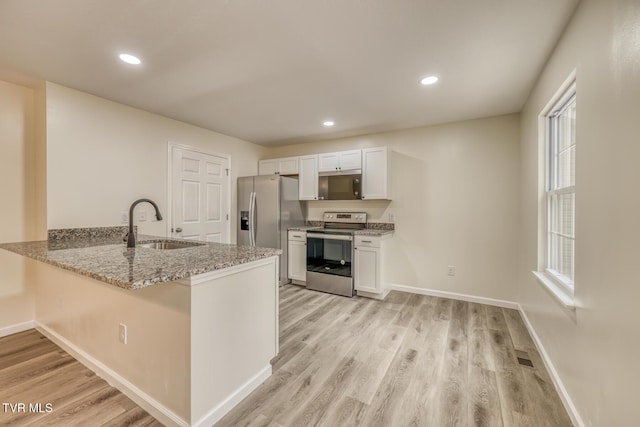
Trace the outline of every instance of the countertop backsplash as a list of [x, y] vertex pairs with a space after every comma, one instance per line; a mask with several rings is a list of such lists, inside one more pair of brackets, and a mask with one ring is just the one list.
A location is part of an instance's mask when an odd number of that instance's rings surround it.
[[[54, 229], [48, 230], [48, 240], [53, 241], [57, 240], [78, 239], [98, 239], [118, 237], [123, 237], [128, 231], [128, 226], [111, 226], [107, 227], [76, 228], [64, 229]], [[137, 226], [134, 226], [134, 231], [137, 235]]]

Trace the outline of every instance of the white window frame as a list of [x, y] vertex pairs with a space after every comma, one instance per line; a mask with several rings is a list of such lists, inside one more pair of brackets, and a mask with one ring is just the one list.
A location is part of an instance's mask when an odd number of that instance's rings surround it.
[[[574, 295], [575, 285], [574, 280], [549, 268], [551, 264], [550, 220], [551, 210], [550, 201], [552, 197], [563, 194], [575, 194], [575, 185], [558, 188], [555, 184], [557, 167], [555, 151], [551, 144], [557, 144], [558, 136], [555, 121], [556, 116], [566, 109], [576, 98], [576, 80], [574, 71], [552, 98], [539, 116], [540, 145], [540, 178], [539, 236], [539, 251], [538, 270], [533, 272], [538, 279], [552, 294], [558, 300], [567, 308], [575, 309]], [[574, 243], [573, 267], [575, 270], [575, 245]], [[573, 222], [575, 227], [575, 205]], [[573, 237], [575, 242], [575, 232]]]

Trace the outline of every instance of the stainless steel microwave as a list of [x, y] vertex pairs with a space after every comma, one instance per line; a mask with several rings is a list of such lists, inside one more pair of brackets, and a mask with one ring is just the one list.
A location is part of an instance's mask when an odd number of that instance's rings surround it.
[[318, 191], [318, 200], [361, 200], [361, 188], [362, 176], [361, 171], [358, 170], [359, 173], [347, 174], [339, 174], [323, 175], [319, 176]]

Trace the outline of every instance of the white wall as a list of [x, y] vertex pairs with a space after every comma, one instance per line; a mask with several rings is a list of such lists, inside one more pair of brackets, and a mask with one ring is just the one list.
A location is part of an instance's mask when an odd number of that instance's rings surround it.
[[[41, 237], [42, 231], [38, 226], [38, 219], [45, 217], [37, 214], [37, 155], [36, 148], [38, 135], [36, 114], [38, 93], [34, 90], [0, 81], [0, 194], [2, 198], [2, 207], [0, 211], [0, 242], [34, 240]], [[4, 328], [33, 320], [34, 316], [33, 288], [30, 284], [31, 266], [25, 258], [16, 256], [0, 249], [0, 336]]]
[[[323, 201], [309, 202], [308, 219], [320, 220], [322, 212], [330, 210], [363, 211], [369, 213], [371, 222], [389, 222], [389, 212], [394, 214], [396, 229], [388, 253], [391, 258], [389, 273], [391, 283], [514, 301], [516, 296], [518, 208], [519, 115], [503, 116], [358, 137], [270, 148], [265, 157], [277, 157], [327, 152], [366, 147], [387, 146], [392, 150], [391, 171], [392, 201]], [[447, 265], [456, 265], [456, 277], [447, 276]]]
[[[257, 145], [120, 104], [51, 83], [47, 83], [47, 140], [48, 224], [49, 228], [70, 228], [121, 225], [121, 212], [127, 212], [131, 203], [138, 198], [147, 197], [157, 202], [163, 215], [167, 213], [167, 142], [171, 142], [193, 146], [215, 153], [231, 156], [231, 240], [235, 242], [235, 185], [237, 177], [257, 174], [257, 161], [265, 149]], [[166, 223], [147, 222], [138, 224], [142, 233], [165, 235]]]
[[[640, 3], [635, 0], [617, 0], [599, 1], [583, 0], [543, 72], [522, 112], [520, 261], [518, 275], [520, 301], [585, 424], [591, 426], [628, 426], [640, 424], [640, 408], [637, 397], [637, 385], [640, 378], [640, 344], [638, 327], [640, 323], [638, 273], [640, 221], [640, 200], [637, 189], [640, 178]], [[574, 68], [577, 75], [576, 246], [575, 293], [578, 309], [573, 313], [562, 308], [533, 278], [531, 271], [536, 269], [538, 249], [538, 114]]]

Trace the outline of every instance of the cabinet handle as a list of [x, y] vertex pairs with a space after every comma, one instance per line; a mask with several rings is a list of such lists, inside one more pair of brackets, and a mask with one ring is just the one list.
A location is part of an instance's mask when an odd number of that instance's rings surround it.
[[372, 241], [370, 240], [363, 240], [360, 242], [365, 243], [372, 243]]
[[303, 237], [299, 235], [293, 235], [293, 237], [297, 237], [298, 238]]

